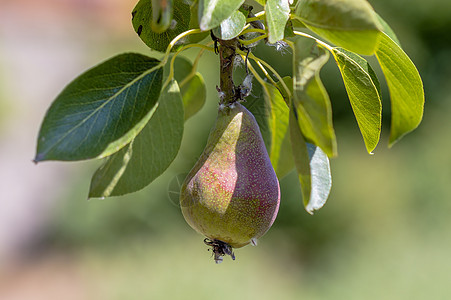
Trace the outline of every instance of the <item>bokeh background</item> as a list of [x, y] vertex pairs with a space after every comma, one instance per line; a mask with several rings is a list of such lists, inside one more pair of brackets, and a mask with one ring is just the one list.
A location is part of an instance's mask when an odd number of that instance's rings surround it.
[[[32, 163], [40, 123], [48, 106], [65, 85], [84, 70], [116, 54], [131, 51], [158, 56], [143, 45], [132, 29], [129, 15], [136, 1], [115, 0], [0, 0], [0, 299], [313, 299], [451, 299], [451, 156], [449, 152], [451, 145], [451, 2], [442, 0], [369, 0], [395, 30], [405, 50], [416, 64], [424, 80], [426, 96], [424, 121], [418, 129], [388, 151], [389, 100], [383, 77], [384, 116], [383, 137], [373, 156], [367, 154], [336, 66], [330, 62], [321, 73], [332, 100], [340, 156], [331, 161], [333, 185], [328, 204], [312, 217], [303, 210], [296, 175], [292, 173], [281, 181], [282, 199], [279, 216], [272, 228], [260, 241], [257, 247], [248, 246], [236, 251], [236, 262], [226, 258], [222, 265], [215, 265], [200, 236], [186, 224], [176, 203], [168, 195], [168, 185], [176, 175], [187, 172], [201, 152], [216, 114], [217, 56], [205, 54], [199, 68], [206, 79], [208, 94], [207, 104], [199, 114], [187, 122], [182, 147], [174, 163], [161, 177], [144, 190], [128, 196], [101, 200], [87, 200], [90, 177], [100, 161], [68, 163], [47, 162], [36, 165]], [[282, 75], [290, 71], [290, 54], [278, 55], [271, 50], [257, 49], [256, 54], [274, 62]], [[196, 52], [187, 52], [190, 59]]]

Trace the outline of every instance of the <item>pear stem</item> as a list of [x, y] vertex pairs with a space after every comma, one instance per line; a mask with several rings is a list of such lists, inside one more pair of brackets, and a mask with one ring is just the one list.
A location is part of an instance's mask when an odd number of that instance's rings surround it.
[[219, 91], [221, 94], [219, 103], [226, 105], [230, 104], [236, 101], [235, 92], [235, 86], [233, 81], [233, 77], [234, 59], [236, 54], [236, 50], [238, 43], [236, 39], [228, 40], [224, 40], [218, 39], [219, 46], [220, 66], [220, 86]]

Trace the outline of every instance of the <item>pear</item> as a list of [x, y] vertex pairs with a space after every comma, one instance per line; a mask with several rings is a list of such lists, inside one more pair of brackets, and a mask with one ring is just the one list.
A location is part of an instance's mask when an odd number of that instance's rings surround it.
[[227, 106], [221, 105], [218, 114], [216, 122], [210, 133], [206, 146], [200, 158], [185, 179], [181, 189], [180, 200], [183, 215], [189, 225], [194, 229], [207, 237], [204, 242], [213, 247], [216, 263], [222, 262], [222, 255], [230, 255], [234, 258], [232, 248], [239, 248], [251, 243], [255, 245], [258, 238], [265, 234], [274, 222], [278, 211], [280, 200], [280, 189], [278, 179], [272, 166], [261, 134], [257, 123], [253, 115], [243, 106], [236, 102]]

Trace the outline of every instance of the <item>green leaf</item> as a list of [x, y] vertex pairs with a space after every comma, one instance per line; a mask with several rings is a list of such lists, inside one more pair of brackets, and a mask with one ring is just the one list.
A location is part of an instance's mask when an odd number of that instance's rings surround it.
[[284, 37], [286, 38], [290, 37], [294, 37], [297, 35], [295, 35], [293, 27], [294, 27], [293, 22], [293, 20], [288, 20], [285, 27], [284, 32]]
[[293, 18], [291, 20], [293, 28], [307, 28], [305, 24], [300, 20], [300, 18], [293, 14], [292, 15]]
[[424, 93], [422, 80], [415, 66], [399, 45], [395, 42], [387, 35], [383, 34], [376, 53], [377, 58], [381, 66], [383, 72], [390, 92], [391, 104], [391, 131], [389, 141], [390, 147], [402, 137], [409, 132], [415, 129], [420, 123], [422, 119], [424, 106]]
[[202, 76], [198, 71], [193, 76], [185, 78], [187, 79], [180, 82], [181, 86], [180, 87], [184, 105], [185, 111], [185, 121], [194, 115], [201, 110], [204, 105], [206, 101], [206, 88], [204, 80]]
[[395, 33], [385, 20], [378, 14], [377, 13], [378, 20], [382, 27], [382, 31], [386, 34], [395, 42], [400, 46], [402, 46], [401, 45]]
[[[282, 78], [282, 79], [287, 87], [288, 88], [288, 92], [286, 90], [281, 82], [277, 82], [277, 86], [276, 86], [281, 94], [285, 100], [286, 103], [288, 104], [292, 102], [291, 97], [293, 94], [293, 80], [291, 77], [287, 76], [286, 76]], [[291, 93], [291, 95], [287, 93]]]
[[328, 61], [329, 53], [318, 47], [315, 41], [311, 39], [302, 37], [298, 37], [295, 41], [294, 45], [293, 62], [293, 101], [298, 117], [297, 119], [303, 134], [307, 140], [320, 147], [329, 157], [336, 156], [336, 139], [332, 122], [332, 111], [329, 97], [320, 79], [319, 73], [321, 68]]
[[236, 11], [237, 11], [244, 2], [244, 0], [199, 0], [199, 12], [200, 28], [203, 32], [214, 28], [220, 25], [222, 21], [228, 18]]
[[89, 197], [99, 197], [118, 196], [137, 191], [143, 188], [149, 184], [166, 170], [177, 155], [180, 146], [183, 133], [184, 114], [182, 101], [177, 83], [174, 81], [162, 92], [158, 103], [158, 107], [150, 120], [146, 126], [134, 140], [120, 151], [108, 157], [102, 165], [95, 173], [92, 178]]
[[[177, 55], [174, 61], [174, 78], [179, 82], [186, 78], [189, 75], [192, 70], [193, 66], [190, 60], [185, 57], [181, 55]], [[168, 79], [167, 78], [170, 72], [170, 65], [168, 62], [164, 67], [164, 79]]]
[[291, 140], [290, 139], [289, 128], [288, 126], [288, 130], [283, 140], [280, 149], [279, 158], [277, 162], [277, 166], [275, 169], [277, 175], [279, 179], [283, 178], [287, 175], [294, 169], [295, 165], [292, 152]]
[[[268, 122], [270, 126], [271, 138], [271, 147], [268, 152], [272, 164], [279, 178], [281, 178], [287, 174], [291, 169], [287, 170], [286, 169], [286, 165], [283, 160], [290, 157], [285, 157], [281, 155], [283, 151], [282, 147], [289, 130], [289, 109], [278, 89], [274, 86], [270, 84], [266, 84], [266, 87], [268, 94], [264, 92], [265, 102], [269, 104], [268, 117]], [[285, 168], [281, 168], [283, 165]]]
[[[161, 33], [153, 31], [151, 24], [152, 22], [152, 0], [140, 0], [132, 11], [132, 20], [133, 28], [141, 39], [147, 46], [156, 51], [165, 52], [170, 42], [179, 34], [189, 29], [190, 17], [190, 6], [186, 4], [184, 0], [174, 0], [173, 19], [175, 22], [175, 27], [170, 26], [167, 30]], [[175, 51], [177, 49], [174, 48], [171, 50]]]
[[366, 60], [359, 56], [342, 48], [334, 48], [333, 53], [334, 57], [341, 72], [353, 111], [356, 118], [368, 152], [371, 153], [377, 145], [380, 137], [382, 112], [382, 106], [380, 96], [380, 89], [379, 82], [373, 70]]
[[[197, 1], [192, 1], [194, 2], [190, 4], [190, 11], [191, 13], [189, 27], [191, 29], [196, 29], [200, 28], [199, 21], [198, 10], [199, 12], [199, 1], [195, 0]], [[204, 39], [208, 36], [210, 36], [210, 32], [206, 31], [208, 32], [197, 33], [199, 34], [190, 35], [186, 37], [186, 43], [198, 43]]]
[[309, 157], [309, 161], [311, 177], [311, 184], [310, 197], [308, 202], [305, 206], [306, 211], [313, 215], [314, 210], [319, 210], [326, 202], [331, 190], [332, 182], [331, 176], [329, 159], [327, 155], [318, 147], [311, 144], [307, 143], [307, 148]]
[[239, 35], [242, 31], [246, 23], [246, 16], [240, 11], [235, 11], [228, 18], [221, 22], [220, 26], [213, 29], [213, 34], [218, 38], [224, 40], [229, 40], [234, 38]]
[[290, 126], [290, 133], [293, 156], [300, 183], [304, 206], [307, 212], [311, 214], [316, 210], [320, 209], [326, 202], [330, 192], [331, 186], [331, 178], [329, 160], [326, 154], [318, 147], [305, 142], [298, 124], [297, 118], [294, 111], [290, 111], [290, 118], [289, 122]]
[[[199, 72], [193, 72], [193, 66], [190, 61], [185, 58], [181, 56], [177, 56], [175, 60], [174, 67], [174, 75], [179, 85], [183, 99], [185, 115], [185, 121], [197, 113], [204, 105], [206, 101], [206, 88], [204, 80], [202, 76]], [[169, 64], [167, 64], [165, 68], [165, 72], [169, 72]]]
[[[271, 126], [270, 121], [271, 112], [270, 114], [270, 104], [266, 98], [262, 98], [258, 97], [254, 98], [248, 97], [245, 102], [242, 103], [254, 116], [259, 126], [260, 131], [262, 135], [268, 154], [271, 150], [272, 138]], [[253, 86], [253, 93], [257, 89]]]
[[375, 53], [378, 42], [381, 27], [376, 14], [370, 4], [365, 0], [300, 0], [297, 5], [295, 14], [309, 29], [338, 46], [342, 47], [354, 52], [366, 55], [371, 55]]
[[269, 43], [273, 44], [280, 40], [284, 38], [284, 33], [286, 24], [290, 14], [290, 9], [289, 4], [287, 0], [267, 0], [265, 7], [266, 17], [266, 21], [268, 29], [268, 39]]
[[264, 139], [267, 151], [274, 169], [278, 177], [281, 178], [285, 176], [293, 167], [293, 165], [290, 152], [287, 152], [287, 148], [291, 151], [289, 144], [286, 143], [289, 128], [288, 126], [289, 110], [281, 94], [277, 88], [270, 84], [266, 84], [263, 88], [267, 90], [263, 94], [265, 99], [257, 98], [247, 100], [244, 104], [254, 116], [259, 124], [260, 130]]
[[[277, 167], [276, 172], [279, 178], [282, 178], [288, 174], [294, 167], [294, 163], [290, 138], [289, 130], [289, 126], [286, 134], [282, 142], [280, 149], [279, 159], [277, 163]], [[291, 95], [293, 95], [293, 79], [288, 76], [282, 78], [285, 84], [289, 91], [286, 90], [281, 82], [277, 82], [277, 86], [276, 87], [279, 91], [280, 95], [284, 98], [284, 100], [287, 105], [291, 105], [292, 101]]]
[[302, 196], [305, 208], [307, 206], [310, 198], [312, 184], [311, 183], [310, 167], [307, 146], [303, 135], [299, 127], [299, 122], [298, 117], [296, 111], [293, 107], [290, 111], [289, 119], [290, 137], [291, 144], [293, 157], [299, 180], [301, 187]]
[[154, 106], [158, 99], [162, 83], [162, 68], [157, 67], [160, 61], [138, 54], [131, 53], [119, 55], [85, 72], [69, 84], [61, 93], [51, 105], [43, 121], [38, 138], [37, 153], [35, 161], [54, 160], [64, 160], [69, 161], [87, 159], [107, 156], [117, 151], [132, 140], [146, 124], [154, 110]]
[[154, 32], [159, 33], [163, 33], [168, 29], [171, 24], [173, 16], [173, 0], [152, 0], [152, 21], [151, 25]]

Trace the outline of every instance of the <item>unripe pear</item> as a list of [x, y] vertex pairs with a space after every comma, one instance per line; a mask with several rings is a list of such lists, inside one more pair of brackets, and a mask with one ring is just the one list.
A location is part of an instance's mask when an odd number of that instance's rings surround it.
[[222, 255], [228, 254], [234, 257], [230, 247], [239, 248], [251, 243], [255, 244], [258, 238], [267, 232], [275, 220], [278, 211], [280, 200], [280, 191], [278, 179], [272, 166], [261, 134], [255, 118], [245, 107], [238, 103], [234, 103], [219, 109], [216, 123], [211, 131], [204, 151], [182, 185], [180, 199], [183, 215], [190, 226], [207, 237], [206, 244], [213, 246], [216, 263], [222, 261]]

